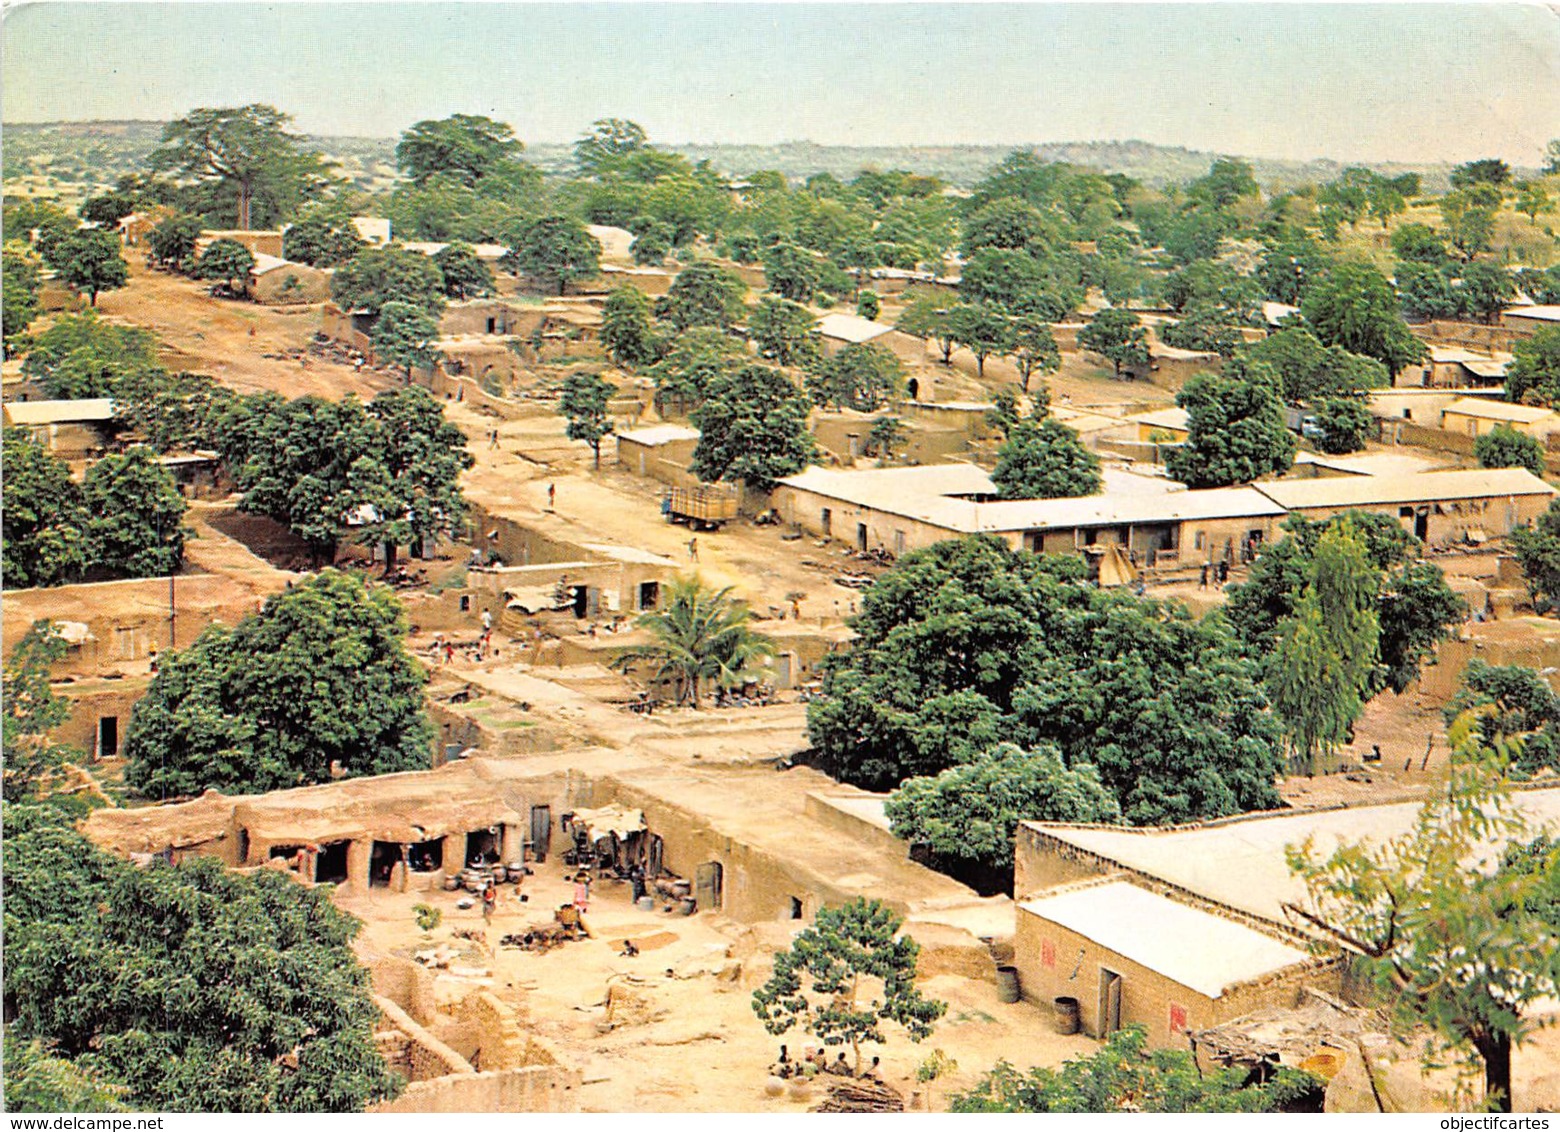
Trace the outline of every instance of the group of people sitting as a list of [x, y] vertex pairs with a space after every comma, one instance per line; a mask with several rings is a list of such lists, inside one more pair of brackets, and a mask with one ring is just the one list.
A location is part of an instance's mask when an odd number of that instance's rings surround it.
[[805, 1078], [810, 1079], [821, 1074], [877, 1081], [881, 1080], [880, 1071], [880, 1057], [874, 1055], [869, 1065], [856, 1072], [848, 1065], [846, 1054], [842, 1049], [831, 1062], [826, 1052], [822, 1047], [816, 1047], [799, 1059], [791, 1059], [786, 1045], [781, 1045], [778, 1060], [769, 1067], [771, 1075], [784, 1079]]

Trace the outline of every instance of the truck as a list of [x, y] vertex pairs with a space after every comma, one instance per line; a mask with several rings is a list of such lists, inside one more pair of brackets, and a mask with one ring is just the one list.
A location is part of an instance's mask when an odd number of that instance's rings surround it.
[[722, 485], [704, 485], [691, 488], [672, 488], [663, 500], [662, 509], [669, 522], [678, 523], [686, 522], [695, 530], [714, 530], [738, 515], [738, 496], [734, 487]]

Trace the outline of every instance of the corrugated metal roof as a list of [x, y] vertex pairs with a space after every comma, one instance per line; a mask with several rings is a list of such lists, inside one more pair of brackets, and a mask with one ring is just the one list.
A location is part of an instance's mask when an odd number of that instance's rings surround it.
[[111, 400], [107, 398], [10, 402], [4, 404], [4, 416], [7, 423], [16, 426], [37, 426], [53, 424], [112, 420], [116, 414]]
[[1483, 419], [1531, 424], [1555, 416], [1552, 410], [1485, 399], [1465, 398], [1452, 403], [1443, 410], [1443, 414], [1456, 414]]
[[1554, 495], [1556, 490], [1524, 468], [1508, 468], [1429, 472], [1405, 475], [1369, 476], [1292, 481], [1261, 482], [1254, 488], [1289, 510], [1302, 510], [1314, 508], [1427, 503], [1449, 500], [1522, 495]]
[[829, 314], [820, 318], [817, 325], [819, 333], [826, 337], [841, 340], [852, 344], [870, 341], [895, 329], [893, 326], [848, 314]]
[[1020, 909], [1085, 937], [1100, 946], [1207, 997], [1217, 1000], [1228, 986], [1253, 980], [1311, 961], [1309, 953], [1236, 922], [1148, 891], [1124, 880], [1072, 890], [1022, 903]]
[[648, 427], [623, 431], [616, 434], [620, 442], [627, 441], [647, 446], [655, 446], [689, 440], [697, 440], [700, 435], [699, 430], [677, 425], [664, 424]]
[[1544, 321], [1560, 322], [1560, 305], [1533, 305], [1531, 306], [1507, 308], [1503, 313], [1508, 316]]

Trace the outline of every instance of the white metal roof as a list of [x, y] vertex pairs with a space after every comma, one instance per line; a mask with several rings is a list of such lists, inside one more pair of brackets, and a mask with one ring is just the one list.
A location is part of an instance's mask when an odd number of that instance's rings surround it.
[[697, 440], [701, 434], [698, 430], [679, 425], [663, 424], [649, 427], [623, 431], [616, 434], [619, 440], [649, 446], [656, 446], [690, 440]]
[[1391, 452], [1366, 453], [1344, 456], [1334, 456], [1301, 452], [1295, 458], [1295, 465], [1308, 465], [1363, 476], [1382, 476], [1414, 474], [1428, 472], [1443, 466], [1432, 460]]
[[109, 398], [50, 400], [22, 402], [5, 402], [4, 417], [9, 424], [17, 426], [36, 426], [54, 424], [112, 420], [115, 415], [113, 403]]
[[1464, 349], [1460, 347], [1430, 344], [1427, 349], [1432, 362], [1461, 362], [1489, 360], [1489, 356]]
[[1159, 427], [1185, 431], [1189, 430], [1189, 413], [1183, 408], [1173, 407], [1135, 415], [1129, 419], [1134, 422], [1152, 427]]
[[834, 313], [823, 316], [818, 322], [818, 331], [825, 337], [844, 341], [852, 344], [870, 341], [895, 329], [893, 326], [849, 314]]
[[254, 263], [249, 274], [258, 277], [280, 268], [291, 267], [297, 269], [304, 269], [307, 265], [298, 264], [280, 257], [273, 256], [265, 253], [253, 253]]
[[1309, 953], [1232, 920], [1155, 894], [1124, 880], [1076, 889], [1022, 903], [1020, 909], [1074, 932], [1102, 947], [1207, 997], [1218, 999], [1229, 985], [1255, 980], [1311, 960]]
[[1507, 468], [1428, 472], [1405, 475], [1368, 476], [1263, 482], [1253, 485], [1256, 489], [1288, 510], [1304, 510], [1312, 508], [1427, 503], [1449, 500], [1524, 495], [1554, 495], [1556, 490], [1524, 468]]
[[391, 221], [387, 218], [361, 216], [351, 218], [351, 222], [359, 237], [366, 242], [372, 244], [384, 244], [389, 242], [391, 238]]
[[1272, 301], [1267, 301], [1262, 304], [1262, 311], [1265, 322], [1271, 326], [1278, 326], [1284, 318], [1299, 314], [1299, 308], [1291, 305]]
[[1130, 493], [1108, 491], [1092, 496], [1058, 499], [992, 502], [981, 506], [980, 529], [993, 532], [1059, 530], [1247, 517], [1275, 517], [1285, 513], [1283, 508], [1250, 487]]
[[1456, 414], [1483, 419], [1531, 424], [1555, 416], [1552, 410], [1486, 399], [1463, 398], [1444, 408], [1443, 414]]
[[1505, 379], [1509, 362], [1501, 359], [1484, 358], [1486, 359], [1464, 361], [1463, 365], [1466, 370], [1480, 377], [1495, 379]]
[[1503, 313], [1507, 316], [1551, 322], [1560, 322], [1560, 305], [1532, 305], [1530, 306], [1507, 308]]
[[[1254, 815], [1199, 827], [1166, 830], [1074, 826], [1058, 823], [1023, 823], [1074, 848], [1228, 906], [1279, 923], [1287, 923], [1282, 904], [1304, 900], [1304, 885], [1287, 869], [1286, 848], [1313, 836], [1316, 854], [1328, 855], [1342, 843], [1386, 840], [1409, 831], [1418, 814], [1421, 803], [1413, 802], [1305, 812]], [[1532, 826], [1560, 831], [1560, 787], [1518, 791], [1515, 802]]]

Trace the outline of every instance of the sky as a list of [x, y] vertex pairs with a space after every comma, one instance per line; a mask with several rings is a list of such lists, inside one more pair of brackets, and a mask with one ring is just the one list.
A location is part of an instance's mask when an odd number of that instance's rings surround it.
[[7, 3], [0, 46], [3, 121], [169, 119], [193, 107], [267, 102], [295, 115], [297, 129], [311, 134], [393, 136], [415, 121], [460, 112], [485, 114], [510, 123], [523, 141], [573, 141], [601, 116], [631, 117], [662, 143], [1006, 144], [1135, 139], [1208, 151], [1276, 158], [1430, 162], [1494, 156], [1532, 167], [1550, 138], [1560, 136], [1560, 12], [1534, 4], [1344, 4], [528, 3], [78, 3]]

